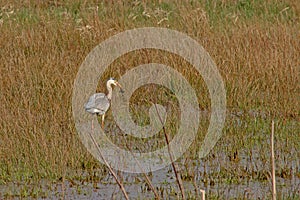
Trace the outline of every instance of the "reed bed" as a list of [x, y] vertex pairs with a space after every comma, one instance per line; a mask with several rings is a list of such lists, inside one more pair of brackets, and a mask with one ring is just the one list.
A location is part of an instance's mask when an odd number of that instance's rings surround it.
[[[284, 156], [291, 157], [283, 153], [288, 146], [299, 147], [299, 137], [295, 134], [299, 132], [300, 51], [300, 25], [299, 21], [300, 8], [298, 4], [291, 0], [281, 2], [275, 1], [175, 1], [134, 1], [125, 3], [121, 1], [112, 2], [84, 1], [33, 1], [20, 2], [14, 1], [0, 1], [0, 8], [0, 103], [0, 183], [7, 183], [11, 181], [26, 181], [33, 182], [44, 178], [54, 180], [76, 176], [69, 171], [76, 170], [91, 170], [102, 167], [86, 150], [81, 143], [74, 128], [71, 104], [73, 83], [80, 65], [88, 53], [97, 45], [111, 36], [128, 29], [149, 26], [170, 28], [186, 33], [200, 43], [209, 53], [217, 65], [226, 85], [228, 113], [244, 112], [243, 119], [253, 121], [253, 126], [232, 127], [234, 120], [229, 119], [224, 130], [225, 137], [218, 144], [225, 142], [233, 142], [237, 144], [229, 146], [228, 154], [234, 159], [233, 153], [248, 145], [255, 145], [259, 140], [249, 140], [245, 139], [254, 135], [258, 138], [265, 136], [257, 134], [258, 130], [264, 130], [265, 125], [268, 129], [271, 118], [277, 120], [278, 127], [275, 138], [288, 144], [278, 147]], [[210, 102], [207, 90], [201, 76], [187, 62], [175, 55], [153, 50], [141, 50], [122, 56], [112, 64], [101, 78], [98, 90], [104, 91], [104, 82], [111, 76], [117, 78], [130, 69], [142, 63], [156, 62], [169, 65], [181, 72], [195, 89], [199, 98], [199, 105], [202, 110], [210, 110]], [[139, 95], [132, 96], [131, 103], [136, 104], [151, 102], [153, 97], [139, 98], [153, 92], [153, 88], [149, 87], [141, 90]], [[259, 115], [259, 120], [254, 122], [253, 115]], [[154, 100], [163, 102], [168, 100], [163, 98]], [[284, 165], [276, 169], [285, 170]], [[108, 113], [108, 121], [113, 120]], [[171, 104], [176, 107], [175, 99]], [[206, 124], [202, 130], [206, 130]], [[286, 126], [292, 127], [286, 130]]]

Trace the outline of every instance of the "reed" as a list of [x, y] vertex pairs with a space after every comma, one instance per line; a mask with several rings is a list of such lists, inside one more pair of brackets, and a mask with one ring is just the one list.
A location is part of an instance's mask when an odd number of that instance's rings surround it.
[[179, 173], [175, 163], [175, 161], [173, 157], [173, 153], [171, 148], [170, 147], [170, 139], [169, 135], [166, 131], [166, 129], [164, 125], [162, 117], [159, 114], [156, 104], [155, 103], [155, 108], [161, 124], [164, 126], [162, 127], [165, 138], [166, 143], [168, 148], [168, 152], [171, 163], [176, 179], [179, 189], [180, 190], [182, 199], [184, 200], [186, 199], [185, 196], [184, 188], [181, 177], [180, 173]]
[[275, 164], [274, 147], [274, 135], [275, 133], [274, 128], [275, 124], [274, 126], [274, 120], [272, 120], [271, 131], [271, 160], [272, 177], [272, 199], [275, 200], [276, 200], [276, 183], [275, 168]]
[[94, 135], [94, 128], [92, 123], [92, 132], [93, 133], [89, 132], [89, 135], [93, 142], [96, 147], [97, 150], [101, 158], [109, 170], [109, 171], [113, 176], [121, 190], [126, 200], [129, 200], [129, 197], [122, 182], [121, 181], [118, 177], [117, 175], [105, 158], [102, 153], [100, 147], [99, 149], [99, 145], [95, 139], [93, 135]]

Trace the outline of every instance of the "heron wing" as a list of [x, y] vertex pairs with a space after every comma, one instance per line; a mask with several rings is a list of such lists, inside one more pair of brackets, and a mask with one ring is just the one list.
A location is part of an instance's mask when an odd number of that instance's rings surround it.
[[[84, 105], [85, 109], [88, 109], [95, 108], [95, 101], [96, 97], [95, 99], [96, 95], [97, 94], [93, 94], [93, 95], [89, 97], [89, 99], [85, 105], [85, 107]], [[103, 95], [105, 96], [104, 93]]]
[[96, 109], [103, 111], [104, 114], [107, 110], [108, 110], [110, 106], [110, 102], [105, 94], [101, 93], [97, 93], [95, 98], [95, 105]]
[[104, 93], [98, 93], [91, 95], [88, 101], [84, 106], [86, 111], [93, 113], [99, 113], [101, 115], [105, 113], [108, 109], [110, 105], [110, 103], [108, 99]]

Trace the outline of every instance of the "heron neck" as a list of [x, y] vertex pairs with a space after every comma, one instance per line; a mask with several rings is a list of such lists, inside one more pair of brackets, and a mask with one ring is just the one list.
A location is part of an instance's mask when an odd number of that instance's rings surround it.
[[108, 92], [107, 97], [110, 101], [112, 97], [112, 88], [110, 84], [108, 84], [107, 87]]

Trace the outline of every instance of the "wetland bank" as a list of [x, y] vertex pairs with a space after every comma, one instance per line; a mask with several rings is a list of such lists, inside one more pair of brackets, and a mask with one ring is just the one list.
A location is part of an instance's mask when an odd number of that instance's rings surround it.
[[[201, 44], [216, 63], [225, 84], [227, 99], [227, 115], [222, 137], [207, 157], [199, 160], [197, 154], [209, 125], [210, 109], [210, 100], [207, 89], [200, 75], [187, 61], [171, 53], [148, 49], [131, 52], [118, 58], [100, 78], [98, 90], [105, 91], [104, 83], [110, 77], [119, 78], [127, 71], [138, 65], [148, 63], [161, 63], [172, 67], [184, 75], [196, 92], [201, 112], [200, 126], [198, 136], [189, 149], [176, 163], [185, 189], [186, 197], [191, 199], [199, 197], [199, 189], [205, 189], [207, 199], [271, 199], [270, 139], [271, 121], [275, 120], [275, 156], [277, 188], [278, 199], [299, 199], [300, 177], [299, 98], [300, 84], [300, 40], [299, 5], [292, 0], [280, 1], [241, 0], [239, 1], [191, 1], [187, 2], [159, 1], [134, 1], [126, 3], [117, 2], [79, 1], [24, 1], [23, 3], [0, 1], [0, 89], [1, 110], [0, 137], [0, 198], [10, 199], [21, 198], [52, 198], [80, 199], [103, 198], [122, 199], [122, 194], [106, 166], [100, 164], [90, 155], [82, 144], [75, 130], [72, 113], [72, 98], [73, 84], [79, 67], [88, 53], [97, 45], [106, 39], [125, 30], [142, 27], [165, 27], [185, 33]], [[174, 137], [179, 123], [179, 109], [178, 102], [170, 91], [163, 87], [149, 85], [140, 89], [131, 97], [130, 111], [135, 122], [142, 126], [149, 123], [148, 109], [154, 101], [169, 108], [167, 121], [171, 138]], [[105, 130], [109, 138], [116, 144], [125, 149], [130, 146], [132, 151], [145, 152], [157, 149], [166, 144], [162, 132], [148, 139], [138, 139], [125, 134], [118, 128], [110, 112], [107, 113]], [[170, 166], [161, 170], [147, 174], [162, 198], [180, 199], [180, 193], [172, 167]], [[131, 199], [155, 198], [153, 194], [143, 175], [117, 172]]]

